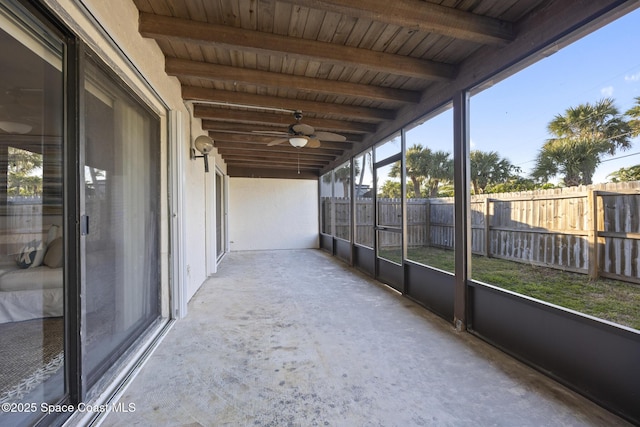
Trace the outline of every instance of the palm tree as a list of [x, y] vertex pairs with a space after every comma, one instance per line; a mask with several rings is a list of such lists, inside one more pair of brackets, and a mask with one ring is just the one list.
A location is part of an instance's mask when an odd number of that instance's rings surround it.
[[631, 144], [632, 127], [628, 121], [622, 116], [614, 105], [612, 98], [605, 98], [592, 105], [588, 103], [566, 109], [564, 115], [558, 115], [548, 124], [548, 131], [555, 137], [546, 141], [537, 157], [532, 176], [537, 179], [547, 181], [554, 176], [562, 175], [565, 186], [587, 185], [592, 183], [592, 177], [605, 154], [614, 155], [618, 149], [628, 149]]
[[[407, 177], [412, 181], [415, 197], [421, 197], [421, 187], [422, 183], [426, 177], [426, 167], [424, 155], [424, 148], [421, 144], [416, 144], [406, 150], [405, 163]], [[398, 177], [402, 174], [400, 169], [401, 163], [397, 161], [392, 167], [389, 173], [389, 177]]]
[[512, 164], [507, 158], [501, 158], [499, 154], [495, 151], [484, 152], [479, 150], [472, 150], [470, 154], [471, 181], [473, 194], [482, 194], [487, 186], [506, 182], [511, 179], [517, 178], [520, 169]]
[[451, 181], [453, 174], [453, 161], [450, 157], [450, 153], [440, 150], [432, 152], [427, 148], [427, 152], [425, 153], [426, 161], [427, 180], [426, 183], [428, 191], [428, 197], [437, 197], [439, 188], [441, 182]]
[[350, 164], [347, 164], [334, 170], [334, 180], [337, 182], [342, 182], [343, 186], [343, 197], [349, 197], [350, 192], [351, 174], [351, 169]]
[[614, 183], [621, 182], [632, 181], [636, 181], [640, 180], [640, 165], [637, 165], [626, 168], [621, 168], [613, 172], [608, 175]]
[[[453, 164], [450, 158], [450, 153], [440, 150], [434, 151], [427, 147], [417, 144], [408, 148], [406, 154], [406, 173], [413, 185], [413, 193], [414, 197], [422, 197], [421, 190], [422, 185], [426, 180], [427, 192], [427, 197], [436, 197], [438, 192], [438, 187], [441, 181], [450, 180], [452, 175], [452, 168]], [[389, 175], [393, 177], [400, 177], [400, 163], [395, 163], [392, 168]]]
[[629, 116], [630, 120], [628, 122], [631, 128], [632, 136], [635, 137], [640, 135], [640, 96], [635, 98], [636, 104], [625, 113], [625, 115]]

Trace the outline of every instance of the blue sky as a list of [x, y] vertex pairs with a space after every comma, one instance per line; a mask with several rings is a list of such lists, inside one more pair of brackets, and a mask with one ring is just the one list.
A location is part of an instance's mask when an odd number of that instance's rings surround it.
[[[624, 112], [634, 104], [634, 97], [640, 96], [640, 50], [637, 45], [640, 38], [640, 10], [636, 10], [487, 89], [471, 98], [471, 148], [486, 151], [498, 151], [501, 155], [522, 168], [524, 174], [528, 174], [534, 164], [534, 160], [544, 141], [550, 137], [546, 129], [548, 123], [558, 114], [562, 114], [567, 108], [586, 103], [593, 103], [605, 97], [612, 97], [620, 111]], [[408, 147], [416, 143], [452, 152], [451, 127], [452, 114], [445, 112], [409, 133]], [[605, 161], [597, 168], [593, 182], [605, 182], [609, 173], [620, 168], [640, 164], [640, 138], [635, 137], [631, 150], [616, 153], [613, 157], [627, 156]]]
[[[473, 148], [487, 151], [496, 150], [527, 172], [533, 167], [537, 153], [544, 141], [550, 137], [546, 130], [547, 125], [555, 115], [563, 113], [567, 108], [586, 103], [593, 103], [605, 97], [612, 97], [620, 111], [624, 112], [634, 104], [634, 97], [640, 96], [640, 50], [637, 45], [640, 38], [640, 9], [625, 16], [471, 98], [471, 137]], [[604, 182], [611, 171], [640, 163], [640, 154], [603, 162], [594, 174], [594, 182]], [[636, 138], [631, 149], [617, 153], [612, 158], [640, 152], [640, 139]]]

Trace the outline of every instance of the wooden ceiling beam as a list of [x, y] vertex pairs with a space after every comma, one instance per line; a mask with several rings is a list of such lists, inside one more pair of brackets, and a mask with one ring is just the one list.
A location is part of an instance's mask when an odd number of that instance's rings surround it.
[[456, 9], [420, 0], [323, 0], [281, 0], [300, 6], [323, 11], [339, 13], [357, 18], [370, 20], [430, 33], [435, 33], [458, 39], [491, 45], [505, 45], [514, 40], [515, 36], [513, 25], [509, 22]]
[[268, 150], [272, 147], [265, 147], [265, 149], [257, 152], [254, 150], [249, 150], [237, 148], [218, 148], [218, 153], [221, 155], [229, 155], [251, 157], [249, 158], [258, 157], [265, 157], [286, 160], [299, 161], [311, 162], [319, 164], [328, 164], [331, 160], [321, 156], [316, 156], [313, 152], [315, 149], [302, 150], [298, 153], [289, 153], [272, 150]]
[[329, 103], [289, 98], [252, 94], [243, 92], [229, 91], [182, 85], [182, 96], [184, 100], [211, 102], [226, 104], [230, 106], [256, 106], [277, 109], [301, 110], [306, 113], [330, 114], [348, 117], [356, 119], [376, 121], [393, 120], [395, 116], [395, 110], [370, 108], [351, 105]]
[[226, 161], [241, 161], [247, 163], [259, 163], [266, 164], [270, 166], [283, 165], [296, 165], [298, 164], [310, 167], [319, 168], [319, 169], [324, 167], [330, 163], [329, 161], [316, 161], [309, 159], [300, 158], [300, 161], [296, 158], [285, 158], [276, 156], [258, 155], [253, 154], [249, 156], [247, 155], [239, 155], [231, 153], [220, 154]]
[[290, 169], [295, 170], [299, 168], [300, 170], [315, 171], [317, 172], [320, 168], [310, 165], [301, 164], [299, 165], [296, 163], [275, 163], [260, 161], [251, 162], [253, 161], [234, 160], [232, 159], [227, 162], [228, 166], [235, 166], [256, 167], [273, 170], [275, 171], [285, 169]]
[[330, 63], [346, 67], [366, 68], [373, 71], [429, 80], [451, 80], [455, 74], [455, 69], [452, 65], [405, 56], [324, 42], [232, 27], [152, 14], [141, 13], [139, 19], [139, 31], [143, 36], [161, 40], [175, 41], [200, 45], [213, 45], [260, 54], [285, 56], [291, 58]]
[[237, 84], [245, 84], [282, 89], [290, 89], [303, 92], [328, 94], [359, 98], [363, 98], [385, 102], [416, 103], [420, 101], [421, 96], [420, 92], [393, 88], [322, 79], [235, 67], [168, 57], [165, 60], [165, 71], [170, 75], [178, 77], [182, 76], [199, 78], [211, 81], [226, 82]]
[[227, 166], [227, 175], [231, 177], [260, 178], [298, 179], [316, 180], [317, 181], [319, 174], [317, 169], [309, 169], [309, 170], [301, 168], [299, 170], [293, 169], [279, 169], [261, 168], [254, 165], [235, 164]]
[[[287, 153], [298, 153], [294, 150], [301, 150], [285, 143], [273, 146], [267, 146], [266, 144], [245, 142], [232, 142], [216, 140], [214, 138], [214, 147], [222, 149], [232, 149], [251, 150], [257, 152], [267, 150], [272, 152]], [[302, 148], [304, 151], [311, 150], [313, 155], [319, 157], [324, 157], [334, 159], [342, 154], [342, 150], [325, 149], [321, 146], [320, 148]]]
[[[269, 136], [249, 134], [243, 134], [209, 131], [208, 134], [214, 141], [214, 145], [218, 142], [222, 142], [236, 144], [241, 144], [254, 145], [258, 146], [267, 144], [276, 138], [273, 136]], [[353, 146], [353, 144], [348, 142], [339, 142], [323, 141], [320, 150], [326, 150], [328, 154], [340, 154], [346, 150], [350, 150]], [[293, 150], [297, 149], [293, 147], [285, 144], [281, 144], [277, 147], [287, 147]]]
[[232, 149], [227, 152], [219, 154], [225, 159], [229, 160], [260, 163], [268, 163], [287, 164], [294, 165], [298, 164], [318, 168], [322, 168], [329, 164], [329, 160], [320, 160], [312, 158], [303, 158], [301, 155], [299, 160], [295, 156], [290, 158], [286, 157], [262, 155], [265, 153], [256, 154], [254, 153], [250, 154], [234, 153]]
[[[260, 112], [233, 110], [200, 105], [194, 105], [194, 117], [215, 121], [247, 123], [252, 124], [263, 124], [266, 126], [280, 125], [286, 127], [295, 122], [294, 118], [288, 115]], [[315, 118], [309, 120], [314, 128], [318, 129], [336, 131], [345, 131], [357, 133], [370, 133], [375, 132], [376, 128], [375, 124], [319, 118]], [[303, 118], [302, 123], [307, 123]]]

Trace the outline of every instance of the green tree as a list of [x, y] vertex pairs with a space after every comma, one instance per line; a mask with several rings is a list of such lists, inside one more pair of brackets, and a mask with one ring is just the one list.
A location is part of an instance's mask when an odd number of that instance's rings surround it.
[[512, 164], [508, 159], [502, 157], [495, 151], [484, 152], [479, 150], [474, 150], [470, 152], [470, 169], [472, 190], [473, 194], [480, 194], [484, 193], [487, 187], [506, 182], [517, 177], [520, 169]]
[[518, 176], [511, 178], [504, 182], [487, 186], [485, 189], [485, 193], [504, 193], [522, 191], [527, 191], [543, 189], [548, 189], [556, 187], [551, 183], [547, 183], [543, 184], [537, 183], [532, 179]]
[[349, 197], [350, 193], [351, 175], [351, 169], [350, 164], [347, 164], [334, 170], [334, 181], [343, 183], [343, 193], [344, 197]]
[[561, 175], [565, 186], [587, 185], [592, 183], [592, 178], [604, 155], [613, 155], [618, 150], [628, 149], [631, 145], [632, 128], [628, 121], [619, 112], [611, 98], [605, 98], [592, 105], [588, 103], [567, 109], [563, 115], [557, 115], [548, 125], [548, 130], [554, 137], [547, 140], [538, 155], [532, 175], [537, 180], [548, 181], [555, 176]]
[[[427, 147], [418, 144], [407, 149], [406, 155], [406, 175], [411, 180], [413, 187], [411, 192], [407, 191], [409, 197], [422, 197], [422, 186], [426, 185], [426, 197], [436, 197], [438, 193], [438, 188], [441, 182], [451, 180], [452, 175], [453, 163], [450, 157], [450, 153], [441, 150], [433, 151]], [[392, 177], [400, 177], [400, 162], [393, 165], [389, 175]]]
[[[406, 150], [405, 162], [406, 174], [413, 184], [413, 193], [420, 197], [422, 184], [426, 176], [426, 166], [424, 156], [424, 148], [421, 144], [416, 144]], [[400, 177], [401, 173], [401, 162], [397, 162], [393, 164], [388, 176], [395, 177]]]
[[426, 185], [428, 194], [428, 197], [438, 197], [440, 183], [451, 182], [453, 177], [453, 161], [450, 157], [450, 153], [440, 150], [431, 152], [427, 147], [428, 152], [425, 153], [427, 174]]
[[378, 197], [383, 198], [401, 198], [401, 183], [396, 181], [387, 180], [383, 184], [378, 191]]
[[42, 195], [42, 175], [37, 172], [42, 166], [42, 155], [40, 154], [12, 147], [8, 148], [7, 194], [13, 196], [20, 196], [33, 197]]
[[628, 123], [631, 128], [631, 136], [635, 137], [640, 135], [640, 96], [635, 98], [635, 105], [628, 110], [625, 115], [629, 117]]
[[618, 182], [635, 181], [640, 180], [640, 165], [636, 165], [626, 168], [621, 168], [615, 171], [608, 175], [612, 182]]

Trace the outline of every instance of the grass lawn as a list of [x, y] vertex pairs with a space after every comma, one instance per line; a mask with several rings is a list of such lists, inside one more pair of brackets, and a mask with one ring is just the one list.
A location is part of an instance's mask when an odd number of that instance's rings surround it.
[[[472, 259], [472, 275], [473, 279], [593, 316], [640, 330], [640, 285], [611, 279], [599, 279], [591, 282], [587, 275], [569, 272], [505, 260], [474, 255]], [[454, 253], [451, 251], [428, 247], [409, 249], [408, 259], [447, 271], [454, 272]]]

